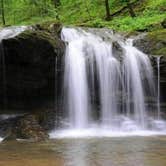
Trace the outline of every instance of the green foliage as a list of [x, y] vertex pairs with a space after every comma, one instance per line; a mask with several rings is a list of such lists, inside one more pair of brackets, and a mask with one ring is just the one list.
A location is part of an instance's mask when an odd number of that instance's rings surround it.
[[130, 2], [130, 0], [120, 0], [121, 3], [126, 3]]
[[147, 14], [149, 15], [144, 15], [133, 18], [129, 17], [131, 16], [125, 16], [127, 17], [122, 16], [117, 18], [115, 18], [110, 22], [112, 23], [107, 23], [107, 26], [113, 29], [115, 29], [121, 31], [130, 31], [141, 30], [139, 31], [144, 30], [153, 30], [154, 28], [158, 28], [158, 25], [161, 21], [162, 20], [166, 17], [166, 14], [159, 14], [151, 15]]
[[36, 20], [40, 20], [41, 21], [46, 20], [49, 18], [56, 18], [57, 16], [57, 11], [51, 1], [52, 0], [4, 0], [4, 7], [5, 13], [6, 25], [9, 25], [27, 23], [25, 24], [32, 22], [32, 23], [36, 21]]
[[[66, 25], [74, 25], [96, 27], [100, 28], [105, 27], [120, 31], [124, 31], [147, 30], [152, 30], [159, 27], [159, 25], [166, 16], [165, 9], [166, 11], [166, 0], [138, 0], [136, 5], [133, 6], [135, 12], [137, 17], [131, 18], [127, 10], [125, 10], [118, 15], [113, 17], [111, 21], [105, 21], [105, 7], [104, 0], [60, 0], [60, 4], [58, 7], [53, 4], [53, 0], [4, 0], [6, 25], [25, 24], [29, 24], [38, 23], [46, 21], [59, 21]], [[110, 13], [112, 14], [121, 9], [125, 6], [128, 1], [133, 2], [137, 0], [109, 0], [110, 8]]]
[[[104, 1], [94, 0], [80, 0], [76, 1], [72, 0], [60, 0], [62, 1], [62, 5], [60, 9], [60, 13], [62, 22], [66, 24], [95, 27], [105, 27], [120, 31], [127, 31], [129, 32], [137, 30], [144, 31], [142, 30], [147, 30], [149, 31], [159, 27], [159, 25], [166, 16], [165, 10], [166, 2], [165, 0], [150, 0], [146, 1], [146, 0], [137, 1], [138, 3], [134, 7], [135, 12], [137, 17], [133, 18], [130, 17], [128, 12], [127, 10], [123, 12], [117, 16], [114, 16], [112, 20], [108, 21], [105, 21], [105, 12]], [[129, 0], [110, 0], [110, 8], [111, 14], [123, 8]], [[87, 12], [83, 6], [85, 1], [87, 1], [91, 17], [89, 17]], [[130, 2], [134, 2], [137, 0], [130, 0]]]

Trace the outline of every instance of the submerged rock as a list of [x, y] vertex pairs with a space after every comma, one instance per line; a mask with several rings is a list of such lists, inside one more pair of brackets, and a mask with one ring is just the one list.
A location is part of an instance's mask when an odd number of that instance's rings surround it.
[[114, 56], [115, 55], [121, 62], [123, 58], [123, 50], [119, 43], [117, 42], [113, 42], [112, 47], [112, 51]]

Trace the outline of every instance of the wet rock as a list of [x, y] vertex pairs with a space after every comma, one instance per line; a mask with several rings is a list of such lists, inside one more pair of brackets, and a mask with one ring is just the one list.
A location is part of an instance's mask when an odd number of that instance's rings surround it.
[[134, 46], [138, 48], [140, 50], [149, 55], [150, 58], [155, 71], [155, 72], [157, 71], [157, 67], [156, 58], [157, 56], [161, 56], [160, 63], [161, 76], [161, 80], [166, 80], [165, 77], [166, 79], [166, 30], [164, 29], [161, 30], [150, 32], [134, 41]]
[[113, 42], [112, 49], [114, 56], [115, 54], [117, 58], [121, 61], [122, 61], [123, 57], [122, 58], [123, 54], [123, 50], [119, 43], [117, 42]]
[[[62, 77], [62, 61], [65, 48], [64, 44], [56, 34], [43, 29], [43, 26], [38, 25], [34, 31], [34, 29], [26, 31], [13, 38], [3, 40], [4, 60], [5, 64], [3, 66], [1, 60], [0, 71], [0, 87], [5, 88], [5, 92], [2, 89], [0, 92], [0, 107], [2, 108], [4, 105], [3, 101], [5, 95], [6, 99], [6, 104], [9, 108], [23, 110], [28, 110], [36, 108], [47, 107], [54, 107], [54, 103], [56, 94], [60, 95], [60, 89], [57, 85], [61, 85]], [[5, 82], [5, 87], [4, 86], [4, 80]]]
[[13, 119], [13, 124], [14, 125], [10, 126], [10, 131], [4, 140], [5, 141], [13, 140], [18, 139], [26, 139], [34, 141], [44, 141], [48, 139], [49, 137], [45, 130], [40, 126], [38, 121], [35, 115], [26, 115], [21, 117]]
[[161, 55], [166, 56], [166, 30], [164, 29], [162, 30], [160, 30], [152, 32], [147, 33], [144, 37], [134, 41], [134, 46], [135, 46], [142, 51], [147, 54], [154, 55]]
[[49, 27], [49, 31], [54, 34], [57, 34], [59, 37], [61, 32], [62, 26], [62, 25], [58, 23], [52, 23]]
[[15, 126], [15, 122], [18, 117], [14, 117], [14, 118], [1, 119], [0, 122], [0, 136], [3, 137], [7, 137], [5, 136], [9, 135], [10, 132], [13, 126]]

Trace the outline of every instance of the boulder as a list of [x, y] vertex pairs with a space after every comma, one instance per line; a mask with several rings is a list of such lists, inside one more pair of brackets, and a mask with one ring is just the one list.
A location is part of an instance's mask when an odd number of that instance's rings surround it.
[[11, 120], [10, 119], [10, 124], [12, 121], [12, 125], [7, 129], [9, 130], [6, 137], [5, 137], [4, 141], [14, 140], [19, 139], [25, 139], [33, 141], [44, 141], [48, 139], [49, 137], [47, 133], [40, 125], [38, 121], [38, 120], [35, 115], [23, 115], [25, 116], [15, 118]]
[[65, 46], [63, 42], [55, 32], [53, 33], [43, 29], [38, 27], [35, 30], [34, 28], [27, 30], [13, 38], [2, 40], [2, 46], [4, 55], [4, 59], [1, 63], [0, 68], [0, 86], [3, 90], [0, 91], [0, 107], [4, 109], [4, 97], [5, 99], [5, 108], [12, 109], [27, 110], [44, 107], [54, 107], [55, 97], [58, 99], [60, 94], [60, 88], [57, 86], [61, 84], [62, 76], [62, 62]]
[[166, 56], [166, 30], [164, 29], [161, 30], [150, 32], [143, 36], [143, 37], [138, 39], [134, 41], [134, 46], [135, 46], [139, 49], [143, 51], [144, 53], [152, 55], [161, 55]]

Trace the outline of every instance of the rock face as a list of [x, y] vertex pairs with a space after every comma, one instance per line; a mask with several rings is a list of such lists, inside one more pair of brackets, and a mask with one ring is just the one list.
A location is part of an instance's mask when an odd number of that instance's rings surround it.
[[161, 24], [163, 28], [166, 28], [166, 17], [162, 22]]
[[[3, 108], [4, 104], [6, 109], [20, 109], [29, 110], [42, 107], [49, 107], [54, 105], [55, 98], [56, 94], [58, 97], [60, 88], [58, 88], [58, 84], [61, 84], [61, 63], [64, 52], [64, 44], [59, 38], [56, 30], [50, 32], [37, 26], [32, 30], [28, 30], [15, 37], [10, 39], [6, 39], [2, 41], [3, 55], [4, 53], [3, 60], [1, 56], [0, 75], [0, 87], [4, 87], [0, 92], [0, 107]], [[55, 84], [57, 84], [56, 89], [55, 88]]]
[[134, 41], [134, 46], [135, 46], [142, 51], [147, 54], [151, 56], [151, 58], [155, 74], [155, 80], [157, 80], [157, 65], [156, 56], [161, 56], [160, 63], [160, 71], [161, 75], [160, 76], [161, 96], [161, 104], [163, 112], [166, 112], [165, 110], [166, 108], [166, 29], [156, 31], [147, 33], [145, 36], [139, 39]]
[[161, 55], [166, 56], [166, 29], [162, 29], [164, 30], [160, 30], [152, 32], [147, 33], [144, 37], [134, 41], [134, 46], [135, 46], [144, 52], [144, 53], [152, 55]]

